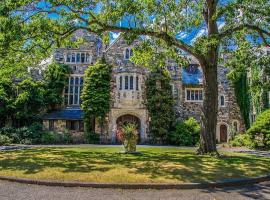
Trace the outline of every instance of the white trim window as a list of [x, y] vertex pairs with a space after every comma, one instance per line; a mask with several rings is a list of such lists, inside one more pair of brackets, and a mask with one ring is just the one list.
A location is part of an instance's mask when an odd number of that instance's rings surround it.
[[126, 48], [124, 52], [124, 59], [127, 60], [131, 60], [129, 59], [133, 56], [133, 52], [132, 48]]
[[118, 87], [119, 90], [139, 90], [139, 78], [138, 76], [130, 75], [122, 75], [118, 77], [119, 82]]
[[186, 88], [185, 91], [185, 98], [186, 96], [185, 100], [188, 102], [202, 102], [203, 100], [203, 89], [199, 88]]
[[69, 77], [67, 86], [65, 88], [64, 95], [65, 105], [72, 106], [78, 106], [81, 104], [81, 100], [80, 97], [83, 87], [83, 78], [82, 76], [74, 75], [73, 77], [73, 75]]
[[81, 52], [76, 52], [78, 53], [72, 52], [72, 53], [70, 52], [66, 54], [66, 63], [90, 63], [92, 62], [92, 58], [89, 53]]
[[219, 98], [219, 106], [221, 107], [225, 107], [225, 96], [224, 95], [220, 95]]

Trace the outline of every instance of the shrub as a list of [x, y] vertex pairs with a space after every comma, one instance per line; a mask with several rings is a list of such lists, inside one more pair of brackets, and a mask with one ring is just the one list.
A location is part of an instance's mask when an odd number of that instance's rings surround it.
[[100, 135], [93, 132], [85, 132], [84, 135], [85, 142], [88, 144], [98, 144], [100, 141]]
[[12, 139], [14, 143], [29, 144], [36, 143], [40, 143], [42, 131], [42, 125], [39, 123], [34, 123], [28, 127], [24, 127], [16, 129], [8, 127], [10, 128], [5, 127], [1, 129], [0, 130], [0, 134], [5, 135]]
[[231, 146], [236, 147], [247, 147], [251, 148], [255, 145], [254, 144], [251, 139], [250, 135], [246, 134], [237, 134], [234, 138], [234, 139], [229, 142]]
[[200, 126], [197, 121], [193, 118], [190, 118], [186, 120], [181, 122], [177, 122], [175, 128], [175, 130], [170, 133], [170, 139], [172, 143], [177, 145], [184, 146], [192, 146], [196, 145], [199, 141], [200, 135]]
[[5, 135], [0, 135], [0, 145], [10, 145], [12, 143], [12, 139]]
[[247, 132], [247, 134], [249, 134], [251, 138], [254, 143], [254, 147], [257, 148], [269, 149], [270, 147], [270, 109], [268, 109], [260, 114], [257, 118], [255, 122], [253, 123], [251, 127]]
[[41, 139], [41, 143], [44, 144], [68, 144], [72, 142], [72, 140], [71, 135], [70, 135], [66, 133], [47, 132], [43, 132]]
[[128, 124], [122, 126], [117, 132], [117, 138], [123, 143], [125, 150], [126, 153], [129, 153], [136, 152], [136, 146], [138, 138], [138, 136], [137, 125], [136, 125], [132, 123], [128, 123]]

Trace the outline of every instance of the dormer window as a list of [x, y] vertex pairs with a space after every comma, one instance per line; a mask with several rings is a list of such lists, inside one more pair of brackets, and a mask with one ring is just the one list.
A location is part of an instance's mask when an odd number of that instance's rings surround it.
[[126, 60], [130, 60], [130, 59], [133, 55], [133, 50], [130, 48], [126, 48], [124, 54], [125, 61]]

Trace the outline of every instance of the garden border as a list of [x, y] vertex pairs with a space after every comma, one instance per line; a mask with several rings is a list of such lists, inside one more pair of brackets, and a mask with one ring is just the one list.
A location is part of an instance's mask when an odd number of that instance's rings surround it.
[[270, 174], [268, 175], [252, 178], [248, 178], [234, 179], [214, 182], [196, 183], [171, 184], [158, 184], [148, 183], [150, 184], [144, 183], [133, 183], [135, 184], [130, 183], [126, 184], [122, 183], [102, 183], [80, 182], [67, 182], [40, 180], [29, 179], [19, 178], [0, 176], [0, 180], [21, 183], [38, 185], [49, 186], [73, 187], [82, 187], [97, 188], [120, 189], [155, 189], [159, 190], [168, 189], [196, 189], [217, 188], [243, 186], [251, 185], [267, 181], [270, 181]]

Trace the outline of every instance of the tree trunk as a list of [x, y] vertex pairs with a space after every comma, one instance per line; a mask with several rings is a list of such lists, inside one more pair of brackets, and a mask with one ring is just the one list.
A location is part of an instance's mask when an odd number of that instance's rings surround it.
[[216, 127], [217, 123], [218, 101], [218, 89], [217, 70], [217, 66], [213, 65], [203, 66], [205, 79], [204, 86], [204, 97], [202, 117], [201, 120], [202, 120], [201, 135], [200, 146], [198, 150], [198, 153], [203, 154], [208, 153], [218, 155], [216, 147]]

